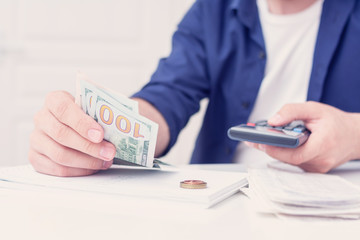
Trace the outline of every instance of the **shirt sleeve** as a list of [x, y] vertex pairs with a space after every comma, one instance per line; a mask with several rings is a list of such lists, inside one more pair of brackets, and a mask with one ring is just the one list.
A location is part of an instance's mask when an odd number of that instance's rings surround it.
[[141, 98], [147, 100], [161, 112], [170, 128], [170, 143], [164, 154], [166, 154], [175, 143], [179, 133], [186, 124], [191, 116], [199, 110], [199, 106], [200, 100], [208, 96], [209, 92], [209, 81], [206, 63], [206, 57], [205, 44], [203, 39], [204, 35], [204, 29], [202, 1], [196, 1], [179, 24], [177, 30], [174, 34], [172, 40], [172, 50], [169, 56], [160, 60], [157, 69], [151, 78], [150, 82], [143, 87], [139, 92], [133, 95], [133, 97]]

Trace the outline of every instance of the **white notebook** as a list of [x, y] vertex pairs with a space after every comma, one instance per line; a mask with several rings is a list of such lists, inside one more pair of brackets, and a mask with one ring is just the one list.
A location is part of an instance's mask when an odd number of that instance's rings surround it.
[[[24, 166], [0, 168], [0, 180], [9, 182], [20, 183], [26, 186], [56, 189], [56, 188], [70, 190], [122, 195], [130, 197], [160, 199], [158, 200], [177, 201], [201, 205], [204, 207], [210, 207], [239, 191], [239, 189], [247, 184], [246, 174], [242, 173], [214, 171], [180, 169], [162, 170], [123, 168], [117, 166], [90, 176], [78, 177], [69, 177], [65, 178], [50, 176], [38, 173], [29, 165]], [[188, 189], [180, 188], [180, 182], [185, 180], [201, 180], [207, 182], [207, 187], [204, 189]], [[6, 184], [7, 187], [12, 185]]]

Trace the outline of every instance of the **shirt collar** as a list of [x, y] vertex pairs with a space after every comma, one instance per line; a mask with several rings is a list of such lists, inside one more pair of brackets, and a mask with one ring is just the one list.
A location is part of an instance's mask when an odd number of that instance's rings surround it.
[[240, 0], [232, 0], [232, 2], [230, 6], [231, 12], [235, 15], [237, 15], [237, 13], [239, 9], [239, 4]]
[[258, 22], [258, 12], [257, 7], [256, 0], [232, 0], [230, 7], [232, 14], [240, 19], [242, 23], [248, 27], [251, 27]]
[[263, 39], [261, 27], [258, 10], [257, 7], [256, 0], [232, 0], [230, 4], [230, 8], [232, 13], [234, 17], [238, 19], [241, 24], [249, 29], [250, 36], [257, 44], [263, 48], [265, 48], [265, 44]]

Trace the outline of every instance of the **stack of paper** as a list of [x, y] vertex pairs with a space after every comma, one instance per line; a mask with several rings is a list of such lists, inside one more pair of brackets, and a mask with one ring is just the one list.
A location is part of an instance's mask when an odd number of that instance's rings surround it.
[[249, 190], [248, 194], [251, 199], [255, 201], [261, 212], [265, 212], [274, 213], [281, 216], [294, 216], [311, 217], [356, 219], [360, 219], [360, 188], [340, 177], [332, 175], [301, 172], [289, 172], [272, 169], [250, 169], [248, 178], [249, 184]]
[[[23, 184], [32, 188], [37, 185], [43, 189], [61, 189], [81, 191], [96, 192], [100, 194], [114, 194], [141, 199], [156, 199], [170, 201], [176, 201], [188, 203], [199, 204], [205, 207], [209, 207], [225, 199], [238, 191], [242, 187], [247, 184], [246, 173], [241, 173], [213, 171], [172, 169], [170, 170], [159, 170], [143, 168], [133, 168], [117, 166], [108, 170], [100, 172], [92, 176], [60, 178], [41, 174], [34, 171], [30, 165], [25, 166], [0, 168], [0, 182], [3, 181]], [[188, 189], [180, 188], [180, 182], [185, 180], [201, 180], [207, 182], [207, 187], [203, 189]], [[6, 188], [12, 185], [6, 184]]]

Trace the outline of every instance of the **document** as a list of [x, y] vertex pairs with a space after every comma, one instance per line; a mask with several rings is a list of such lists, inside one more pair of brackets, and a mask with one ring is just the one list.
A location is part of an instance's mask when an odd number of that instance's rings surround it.
[[[5, 181], [20, 184], [31, 187], [37, 186], [42, 188], [61, 189], [79, 191], [95, 192], [101, 194], [114, 194], [143, 199], [149, 198], [170, 201], [176, 201], [200, 205], [206, 208], [210, 207], [239, 191], [239, 189], [247, 184], [246, 173], [223, 172], [219, 171], [193, 170], [172, 168], [167, 170], [159, 170], [144, 168], [141, 169], [117, 166], [90, 176], [78, 177], [67, 177], [65, 178], [50, 176], [38, 173], [28, 164], [23, 166], [0, 168], [0, 181]], [[206, 187], [202, 189], [188, 189], [180, 187], [180, 183], [187, 180], [200, 180], [206, 183]]]
[[247, 193], [256, 203], [261, 212], [267, 212], [284, 215], [299, 216], [305, 216], [352, 219], [360, 219], [360, 188], [353, 184], [338, 176], [323, 174], [300, 172], [290, 172], [273, 169], [250, 169], [248, 178], [249, 184], [249, 189]]

